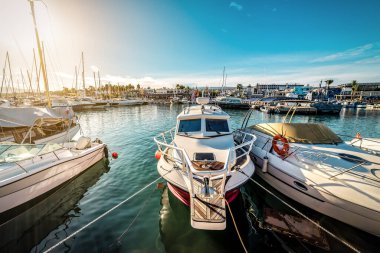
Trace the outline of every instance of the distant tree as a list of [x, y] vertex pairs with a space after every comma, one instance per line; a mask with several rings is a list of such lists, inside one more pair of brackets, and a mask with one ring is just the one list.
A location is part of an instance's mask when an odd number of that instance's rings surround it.
[[352, 94], [355, 96], [358, 90], [359, 86], [356, 80], [353, 80], [351, 84], [352, 86]]
[[137, 88], [136, 86], [137, 90], [140, 90], [140, 84], [137, 84]]
[[237, 84], [236, 88], [238, 91], [239, 97], [241, 94], [242, 89], [243, 91], [243, 85], [239, 83], [240, 84]]

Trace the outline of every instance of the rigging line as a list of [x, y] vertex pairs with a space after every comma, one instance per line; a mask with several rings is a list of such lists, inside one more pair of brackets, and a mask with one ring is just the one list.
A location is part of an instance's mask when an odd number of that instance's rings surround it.
[[60, 245], [76, 235], [88, 227], [107, 215], [111, 212], [127, 202], [131, 199], [133, 198], [163, 177], [164, 176], [172, 172], [172, 170], [171, 170], [157, 178], [153, 181], [142, 188], [138, 191], [133, 194], [118, 204], [102, 214], [84, 226], [77, 230], [73, 233], [64, 239], [60, 241], [43, 252], [45, 253], [49, 252], [51, 251]]
[[[56, 66], [57, 66], [59, 71], [63, 71], [62, 65], [59, 57], [57, 48], [55, 36], [53, 27], [52, 26], [53, 23], [52, 20], [49, 9], [47, 5], [44, 1], [41, 0], [41, 2], [45, 5], [47, 12], [49, 20], [49, 29], [51, 33], [56, 56], [57, 62]], [[63, 85], [63, 81], [62, 76], [60, 76], [61, 82], [62, 86]]]
[[[56, 84], [55, 83], [54, 88], [59, 88], [56, 86], [60, 83], [59, 82], [57, 74], [56, 65], [52, 59], [52, 58], [49, 52], [49, 48], [48, 44], [46, 44], [45, 51], [48, 57], [50, 64], [51, 62], [51, 67], [52, 71], [50, 71], [52, 76], [54, 77]], [[63, 86], [63, 84], [61, 81], [61, 85]], [[46, 60], [45, 63], [46, 65]]]
[[250, 180], [280, 201], [282, 203], [297, 213], [304, 218], [309, 221], [322, 230], [332, 237], [340, 242], [346, 246], [350, 249], [355, 252], [360, 253], [360, 251], [354, 247], [354, 246], [342, 239], [337, 236], [316, 222], [304, 214], [300, 211], [295, 208], [279, 197], [268, 189], [252, 178], [250, 177], [242, 171], [238, 171], [247, 177]]
[[137, 214], [131, 222], [127, 228], [117, 239], [117, 240], [120, 244], [123, 238], [127, 233], [130, 229], [134, 223], [140, 215], [144, 209], [146, 205], [149, 201], [155, 191], [152, 191], [149, 196], [144, 202], [142, 207], [140, 209]]
[[228, 202], [224, 197], [224, 199], [226, 203], [232, 218], [233, 223], [238, 236], [241, 244], [245, 252], [245, 253], [249, 253], [248, 252], [245, 246], [240, 234], [236, 223], [232, 212]]

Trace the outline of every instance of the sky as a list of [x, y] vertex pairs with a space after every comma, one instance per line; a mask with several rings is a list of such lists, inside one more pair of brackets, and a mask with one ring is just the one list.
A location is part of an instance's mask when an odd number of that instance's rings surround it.
[[[228, 86], [244, 85], [260, 83], [296, 83], [316, 85], [322, 80], [332, 79], [336, 85], [354, 80], [360, 82], [380, 82], [380, 1], [373, 0], [215, 0], [44, 0], [35, 2], [37, 21], [41, 39], [44, 43], [50, 89], [73, 88], [75, 67], [79, 65], [82, 50], [84, 54], [86, 85], [94, 85], [93, 72], [99, 70], [102, 83], [139, 84], [143, 87], [174, 87], [176, 83], [192, 86], [221, 86], [223, 67], [226, 68]], [[33, 53], [36, 43], [29, 2], [25, 0], [0, 0], [0, 65], [4, 67], [5, 55], [9, 51], [14, 82], [22, 82], [21, 71], [25, 74], [32, 66]], [[9, 71], [5, 76], [9, 79]]]

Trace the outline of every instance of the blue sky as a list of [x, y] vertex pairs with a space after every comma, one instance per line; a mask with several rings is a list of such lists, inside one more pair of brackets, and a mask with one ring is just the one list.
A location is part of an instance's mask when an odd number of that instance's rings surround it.
[[[47, 7], [40, 3], [36, 3], [37, 15], [42, 37], [50, 55], [47, 60], [50, 78], [56, 87], [72, 85], [74, 66], [78, 65], [81, 51], [85, 53], [87, 83], [91, 84], [92, 80], [91, 65], [100, 69], [103, 81], [140, 84], [144, 86], [156, 87], [161, 86], [172, 87], [177, 83], [202, 86], [206, 85], [217, 86], [221, 82], [223, 66], [226, 66], [228, 76], [227, 85], [234, 86], [238, 83], [291, 83], [318, 84], [319, 80], [334, 79], [336, 83], [349, 82], [355, 79], [360, 82], [380, 81], [380, 1], [372, 0], [302, 0], [231, 1], [219, 0], [118, 0], [71, 0], [61, 1], [45, 0]], [[0, 0], [0, 15], [4, 20], [0, 26], [0, 63], [4, 59], [6, 50], [10, 52], [13, 68], [26, 68], [31, 65], [32, 49], [35, 45], [27, 0]]]

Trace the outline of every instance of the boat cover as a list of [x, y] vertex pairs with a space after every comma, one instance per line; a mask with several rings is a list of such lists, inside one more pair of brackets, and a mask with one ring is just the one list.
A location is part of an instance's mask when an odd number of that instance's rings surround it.
[[37, 120], [42, 119], [46, 120], [48, 122], [53, 124], [54, 119], [55, 120], [69, 119], [75, 116], [71, 108], [56, 108], [52, 109], [50, 108], [28, 107], [12, 107], [8, 108], [1, 108], [0, 113], [0, 127], [3, 128], [26, 127], [30, 127], [34, 125]]
[[286, 137], [289, 142], [297, 143], [316, 144], [334, 144], [343, 142], [342, 139], [326, 126], [322, 124], [314, 123], [264, 123], [250, 126], [250, 128], [268, 135], [273, 136], [280, 134]]

